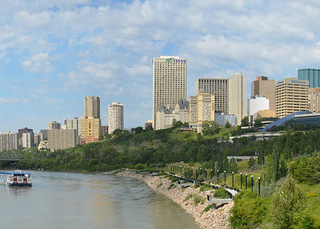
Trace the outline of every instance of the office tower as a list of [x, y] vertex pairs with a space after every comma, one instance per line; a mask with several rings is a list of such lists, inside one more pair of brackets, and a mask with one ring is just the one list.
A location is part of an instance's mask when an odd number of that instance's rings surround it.
[[256, 80], [251, 83], [251, 96], [265, 96], [268, 100], [269, 98], [269, 109], [275, 111], [275, 106], [276, 102], [275, 95], [275, 90], [276, 84], [275, 80], [269, 80], [268, 77], [264, 76], [258, 76]]
[[163, 106], [158, 110], [157, 115], [157, 130], [169, 128], [173, 126], [173, 122], [175, 121], [179, 121], [183, 123], [189, 122], [189, 102], [185, 100], [180, 100], [173, 109], [167, 109]]
[[202, 125], [204, 121], [214, 121], [215, 116], [215, 112], [214, 108], [215, 98], [213, 94], [199, 92], [198, 95], [189, 97], [189, 108], [190, 112], [189, 117], [189, 126], [194, 129], [196, 129], [198, 133], [202, 133]]
[[22, 135], [21, 142], [22, 144], [20, 145], [24, 148], [32, 148], [30, 147], [34, 146], [34, 134], [29, 132], [27, 133], [23, 133]]
[[51, 129], [61, 129], [61, 124], [56, 122], [57, 121], [53, 121], [48, 123], [48, 127], [49, 131]]
[[16, 149], [18, 149], [18, 133], [4, 132], [5, 133], [0, 133], [0, 152]]
[[108, 106], [108, 133], [111, 134], [112, 134], [114, 130], [118, 129], [123, 130], [124, 128], [124, 106], [118, 102], [112, 102], [112, 104]]
[[247, 114], [249, 117], [252, 116], [257, 112], [263, 110], [269, 110], [269, 99], [263, 96], [254, 96], [247, 100]]
[[89, 96], [84, 98], [84, 118], [92, 117], [93, 118], [100, 118], [100, 97], [93, 96]]
[[81, 144], [82, 144], [99, 141], [101, 137], [101, 129], [100, 108], [100, 98], [94, 96], [84, 97], [84, 116], [81, 120]]
[[48, 148], [52, 151], [60, 149], [65, 149], [78, 146], [77, 145], [77, 131], [74, 129], [50, 129], [52, 130], [48, 130]]
[[241, 73], [236, 73], [233, 77], [229, 79], [229, 114], [234, 114], [236, 117], [237, 121], [237, 125], [241, 125], [241, 121], [246, 115], [246, 76]]
[[320, 69], [299, 69], [298, 72], [298, 79], [301, 80], [308, 80], [309, 84], [308, 83], [309, 88], [319, 88], [320, 86]]
[[213, 94], [215, 97], [215, 108], [214, 108], [216, 112], [222, 112], [227, 114], [229, 113], [228, 108], [228, 101], [229, 91], [228, 93], [229, 86], [228, 79], [208, 78], [200, 78], [196, 80], [196, 94], [197, 96], [200, 92]]
[[320, 111], [320, 88], [309, 88], [308, 90], [309, 106], [309, 110], [314, 113], [319, 113]]
[[186, 100], [187, 92], [187, 59], [174, 56], [162, 56], [153, 58], [153, 126], [156, 130], [157, 123], [156, 122], [156, 115], [158, 110], [163, 106], [169, 109], [173, 108], [177, 104], [179, 100]]
[[18, 142], [19, 146], [23, 147], [27, 147], [25, 146], [23, 146], [23, 142], [22, 137], [23, 139], [23, 133], [30, 133], [30, 143], [31, 145], [27, 148], [34, 146], [34, 136], [33, 129], [30, 129], [26, 127], [22, 129], [19, 129], [18, 132]]
[[276, 88], [276, 113], [277, 117], [281, 118], [293, 113], [300, 111], [304, 111], [309, 110], [308, 99], [308, 80], [299, 80], [295, 78], [291, 78], [277, 81]]
[[80, 128], [81, 130], [80, 125], [81, 127], [78, 117], [74, 117], [73, 119], [68, 119], [64, 120], [64, 123], [66, 127], [66, 129], [76, 129], [79, 136], [81, 132]]

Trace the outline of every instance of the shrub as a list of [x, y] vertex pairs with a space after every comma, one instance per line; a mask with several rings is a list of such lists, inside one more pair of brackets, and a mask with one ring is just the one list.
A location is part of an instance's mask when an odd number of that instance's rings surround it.
[[207, 206], [203, 211], [204, 212], [206, 212], [210, 210], [211, 208], [212, 210], [212, 205], [211, 204]]
[[198, 194], [194, 194], [193, 197], [193, 201], [195, 205], [198, 205], [201, 201], [201, 204], [203, 204], [205, 200], [206, 199], [202, 197]]
[[224, 199], [230, 198], [230, 194], [223, 188], [221, 188], [217, 189], [214, 193], [214, 197]]
[[189, 194], [185, 197], [184, 201], [187, 201], [194, 195], [191, 193]]
[[257, 228], [262, 221], [265, 214], [266, 210], [262, 203], [262, 199], [259, 197], [257, 193], [248, 191], [245, 191], [235, 196], [234, 201], [234, 205], [230, 212], [232, 213], [231, 217], [229, 219], [230, 223], [233, 228]]
[[172, 184], [168, 187], [168, 191], [169, 190], [175, 186], [174, 183], [170, 183]]
[[196, 182], [193, 187], [196, 188], [200, 187], [202, 185], [198, 182]]
[[205, 184], [201, 186], [200, 189], [201, 192], [204, 191], [210, 190], [212, 187], [211, 188], [210, 184]]
[[163, 184], [161, 181], [157, 186], [157, 188], [160, 188]]

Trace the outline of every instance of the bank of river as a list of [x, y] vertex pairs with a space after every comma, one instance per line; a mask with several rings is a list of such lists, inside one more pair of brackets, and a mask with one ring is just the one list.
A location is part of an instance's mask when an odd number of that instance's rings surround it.
[[[158, 192], [163, 194], [168, 197], [173, 201], [178, 204], [187, 212], [192, 215], [199, 226], [204, 229], [211, 228], [216, 228], [214, 229], [223, 228], [231, 228], [228, 221], [230, 214], [229, 212], [233, 205], [233, 202], [230, 203], [218, 209], [211, 209], [207, 211], [204, 211], [209, 204], [207, 200], [207, 195], [212, 195], [211, 191], [206, 191], [200, 192], [200, 188], [196, 188], [190, 187], [182, 189], [179, 185], [173, 185], [169, 179], [161, 177], [155, 176], [146, 175], [138, 174], [133, 171], [126, 170], [117, 174], [121, 176], [136, 178], [136, 179], [144, 181], [150, 188]], [[187, 198], [191, 196], [197, 195], [201, 196], [204, 201], [203, 203], [195, 204], [193, 198]]]
[[33, 188], [13, 187], [7, 187], [3, 181], [6, 177], [1, 175], [0, 195], [1, 213], [0, 228], [30, 229], [40, 228], [97, 229], [104, 228], [116, 229], [139, 228], [143, 229], [174, 228], [195, 229], [199, 228], [191, 216], [168, 198], [163, 195], [153, 191], [142, 181], [130, 178], [111, 175], [97, 174], [88, 174], [66, 173], [32, 171], [33, 183]]

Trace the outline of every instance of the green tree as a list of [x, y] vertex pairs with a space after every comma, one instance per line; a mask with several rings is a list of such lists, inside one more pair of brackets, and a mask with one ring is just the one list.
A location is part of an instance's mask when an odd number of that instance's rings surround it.
[[141, 126], [134, 128], [131, 129], [131, 133], [132, 132], [136, 134], [142, 133], [143, 131], [143, 127], [139, 127]]
[[255, 159], [252, 157], [250, 157], [250, 158], [247, 164], [248, 164], [248, 167], [251, 168], [255, 165]]
[[231, 126], [231, 124], [227, 121], [226, 125], [225, 123], [225, 128], [230, 128]]
[[230, 212], [232, 213], [232, 214], [229, 219], [230, 223], [233, 228], [257, 228], [262, 221], [266, 211], [266, 209], [263, 204], [262, 200], [258, 195], [257, 193], [248, 191], [245, 191], [235, 196], [234, 201], [234, 205]]
[[263, 125], [261, 119], [256, 119], [254, 122], [254, 127], [261, 127]]
[[249, 126], [249, 120], [247, 115], [246, 117], [244, 117], [241, 121], [241, 126]]
[[293, 228], [293, 226], [298, 224], [297, 220], [299, 213], [303, 212], [305, 208], [305, 197], [301, 190], [298, 187], [295, 181], [290, 174], [288, 176], [279, 189], [275, 194], [272, 201], [271, 212], [271, 217], [273, 222], [274, 228], [284, 229]]
[[204, 121], [202, 125], [202, 131], [203, 135], [214, 135], [218, 133], [219, 133], [220, 130], [219, 125], [219, 124], [214, 121]]

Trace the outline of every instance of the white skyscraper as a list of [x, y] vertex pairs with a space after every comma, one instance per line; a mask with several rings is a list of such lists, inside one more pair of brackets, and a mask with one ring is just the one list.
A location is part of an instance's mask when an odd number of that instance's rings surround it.
[[159, 109], [163, 106], [167, 109], [173, 109], [180, 100], [186, 100], [187, 92], [187, 59], [174, 56], [162, 56], [153, 58], [153, 126], [156, 130], [157, 123], [156, 122], [156, 116]]
[[246, 109], [246, 76], [241, 73], [237, 73], [230, 79], [229, 80], [229, 114], [234, 114], [236, 117], [237, 125], [241, 125], [241, 120], [245, 117], [247, 112]]
[[118, 102], [112, 102], [112, 104], [108, 106], [108, 134], [112, 134], [114, 130], [119, 129], [121, 130], [124, 129], [124, 105], [123, 105]]

